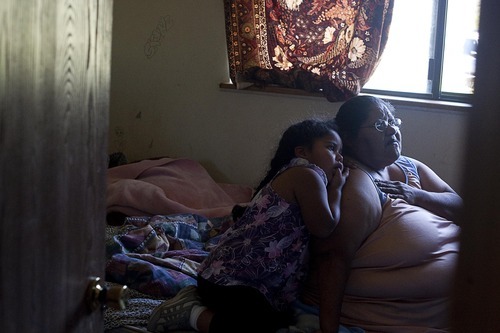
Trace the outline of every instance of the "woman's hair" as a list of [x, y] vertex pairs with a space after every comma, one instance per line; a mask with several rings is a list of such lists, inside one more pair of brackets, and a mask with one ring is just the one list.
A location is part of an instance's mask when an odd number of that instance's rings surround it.
[[[371, 111], [375, 109], [394, 114], [395, 110], [393, 106], [388, 102], [377, 97], [366, 95], [360, 95], [352, 98], [342, 104], [334, 120], [338, 127], [338, 131], [339, 135], [344, 142], [348, 142], [350, 137], [356, 137], [361, 127], [369, 116]], [[348, 155], [349, 151], [348, 145], [344, 145], [344, 153]]]
[[313, 145], [315, 140], [337, 130], [337, 127], [334, 121], [327, 121], [319, 119], [308, 119], [292, 125], [287, 129], [284, 132], [280, 140], [274, 156], [271, 161], [266, 176], [261, 181], [255, 191], [255, 195], [261, 189], [286, 165], [295, 157], [295, 148], [299, 146], [304, 146], [310, 149]]

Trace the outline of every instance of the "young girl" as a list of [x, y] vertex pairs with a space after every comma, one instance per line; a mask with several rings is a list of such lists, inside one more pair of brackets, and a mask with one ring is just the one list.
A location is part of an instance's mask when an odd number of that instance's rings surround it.
[[220, 241], [200, 266], [198, 272], [198, 286], [188, 286], [154, 310], [148, 325], [148, 331], [157, 332], [191, 329], [206, 333], [223, 332], [273, 332], [282, 327], [287, 327], [291, 320], [290, 305], [297, 297], [305, 277], [308, 263], [308, 248], [311, 237], [325, 238], [330, 235], [338, 223], [340, 215], [339, 208], [342, 188], [348, 175], [348, 169], [343, 167], [342, 146], [341, 141], [332, 124], [321, 120], [309, 119], [290, 126], [283, 134], [267, 174], [257, 188], [253, 199], [242, 215], [221, 237]]

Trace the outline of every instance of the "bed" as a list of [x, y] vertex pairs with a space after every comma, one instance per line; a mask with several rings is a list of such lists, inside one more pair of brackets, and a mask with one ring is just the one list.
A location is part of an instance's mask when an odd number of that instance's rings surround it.
[[[107, 178], [106, 271], [106, 284], [110, 287], [114, 285], [124, 285], [128, 287], [129, 298], [125, 310], [119, 310], [109, 307], [104, 310], [104, 324], [106, 333], [147, 332], [147, 321], [154, 308], [164, 301], [172, 297], [185, 286], [196, 284], [196, 269], [201, 261], [205, 258], [220, 236], [232, 224], [231, 210], [235, 204], [245, 204], [250, 201], [254, 189], [246, 185], [218, 183], [213, 179], [200, 163], [192, 159], [162, 157], [127, 164], [125, 159], [108, 169]], [[317, 317], [302, 315], [297, 326], [285, 329], [281, 332], [311, 332], [317, 324]]]

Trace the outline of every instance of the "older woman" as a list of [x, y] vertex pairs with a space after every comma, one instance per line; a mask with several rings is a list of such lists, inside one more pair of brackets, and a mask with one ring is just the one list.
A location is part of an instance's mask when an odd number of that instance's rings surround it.
[[[452, 188], [427, 166], [421, 162], [401, 155], [401, 120], [394, 117], [394, 109], [389, 103], [372, 96], [356, 96], [342, 105], [335, 119], [340, 129], [346, 163], [350, 163], [351, 171], [343, 190], [340, 222], [334, 234], [327, 240], [318, 240], [314, 247], [317, 259], [311, 269], [311, 275], [303, 295], [303, 303], [319, 306], [320, 311], [326, 314], [320, 324], [322, 333], [337, 332], [339, 325], [360, 327], [367, 332], [446, 332], [449, 327], [449, 299], [458, 257], [460, 229], [453, 221], [462, 207], [462, 199]], [[317, 291], [318, 279], [329, 279], [328, 290]]]

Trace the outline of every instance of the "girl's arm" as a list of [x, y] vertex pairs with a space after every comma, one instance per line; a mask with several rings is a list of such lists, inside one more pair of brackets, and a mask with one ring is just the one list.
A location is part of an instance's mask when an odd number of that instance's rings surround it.
[[341, 192], [348, 175], [348, 168], [343, 171], [337, 170], [331, 182], [326, 186], [320, 176], [313, 170], [309, 168], [294, 168], [288, 171], [294, 171], [293, 178], [294, 184], [293, 188], [295, 200], [299, 204], [304, 222], [310, 232], [313, 236], [321, 238], [328, 237], [337, 225], [340, 218], [340, 212]]

